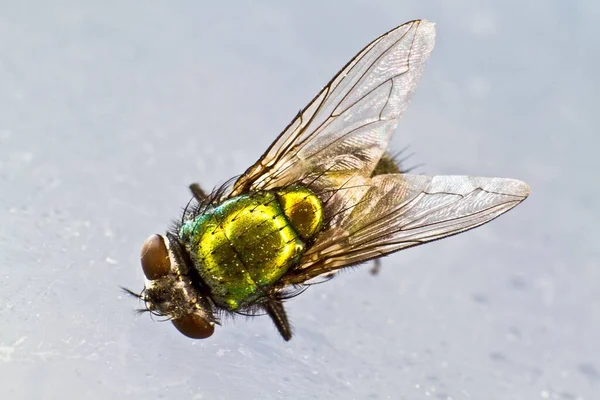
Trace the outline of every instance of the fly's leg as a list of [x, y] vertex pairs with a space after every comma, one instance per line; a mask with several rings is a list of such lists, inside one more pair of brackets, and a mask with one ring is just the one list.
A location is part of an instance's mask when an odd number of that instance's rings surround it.
[[289, 341], [292, 337], [292, 331], [282, 302], [277, 300], [270, 299], [264, 304], [264, 308], [266, 312], [272, 320], [284, 340]]
[[370, 271], [372, 275], [378, 275], [381, 269], [381, 260], [379, 259], [374, 259], [373, 262], [373, 266]]
[[192, 183], [189, 187], [190, 190], [195, 199], [199, 202], [203, 202], [207, 197], [207, 195], [198, 183]]

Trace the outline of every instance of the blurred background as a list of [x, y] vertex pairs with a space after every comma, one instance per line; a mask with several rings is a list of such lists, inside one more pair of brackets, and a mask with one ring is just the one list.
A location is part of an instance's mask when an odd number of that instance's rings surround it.
[[[538, 399], [585, 400], [600, 398], [600, 230], [598, 136], [600, 78], [600, 4], [592, 1], [367, 1], [237, 2], [155, 1], [0, 1], [0, 358], [0, 399], [441, 399]], [[296, 337], [285, 344], [266, 317], [228, 321], [207, 341], [194, 341], [182, 336], [169, 323], [157, 323], [132, 311], [141, 305], [120, 292], [119, 284], [138, 291], [144, 287], [138, 252], [147, 235], [164, 232], [189, 199], [187, 185], [196, 180], [208, 189], [244, 171], [320, 88], [365, 44], [396, 25], [418, 17], [437, 22], [437, 43], [417, 91], [391, 146], [415, 153], [406, 165], [424, 163], [417, 172], [429, 174], [463, 174], [520, 178], [532, 186], [532, 197], [502, 218], [467, 234], [398, 253], [383, 260], [382, 274], [373, 277], [366, 266], [343, 273], [330, 282], [312, 288], [287, 304]]]

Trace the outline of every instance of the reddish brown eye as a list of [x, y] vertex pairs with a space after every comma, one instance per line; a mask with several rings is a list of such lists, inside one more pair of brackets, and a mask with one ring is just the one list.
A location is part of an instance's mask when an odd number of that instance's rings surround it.
[[172, 320], [173, 325], [185, 336], [195, 339], [204, 339], [210, 337], [214, 332], [214, 323], [212, 323], [200, 315], [194, 313]]
[[168, 250], [163, 237], [157, 234], [149, 237], [144, 243], [141, 250], [141, 262], [143, 271], [148, 280], [154, 280], [167, 275], [171, 269], [171, 265]]

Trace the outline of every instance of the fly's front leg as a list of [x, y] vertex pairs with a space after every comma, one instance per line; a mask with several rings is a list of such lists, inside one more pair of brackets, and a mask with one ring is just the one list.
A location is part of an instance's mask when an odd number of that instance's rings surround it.
[[203, 202], [207, 197], [207, 195], [198, 183], [192, 183], [189, 187], [190, 190], [195, 199], [199, 202]]

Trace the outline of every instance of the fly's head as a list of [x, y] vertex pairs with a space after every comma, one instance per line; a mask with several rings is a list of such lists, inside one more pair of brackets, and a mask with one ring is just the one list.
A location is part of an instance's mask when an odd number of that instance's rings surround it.
[[171, 248], [172, 244], [169, 239], [161, 235], [156, 234], [149, 237], [144, 243], [141, 250], [141, 263], [145, 278], [145, 289], [137, 297], [144, 301], [146, 310], [155, 315], [167, 318], [183, 334], [191, 338], [202, 339], [209, 337], [213, 334], [216, 321], [213, 306], [210, 300], [200, 292], [189, 275], [188, 267], [183, 264], [182, 260], [178, 260]]

